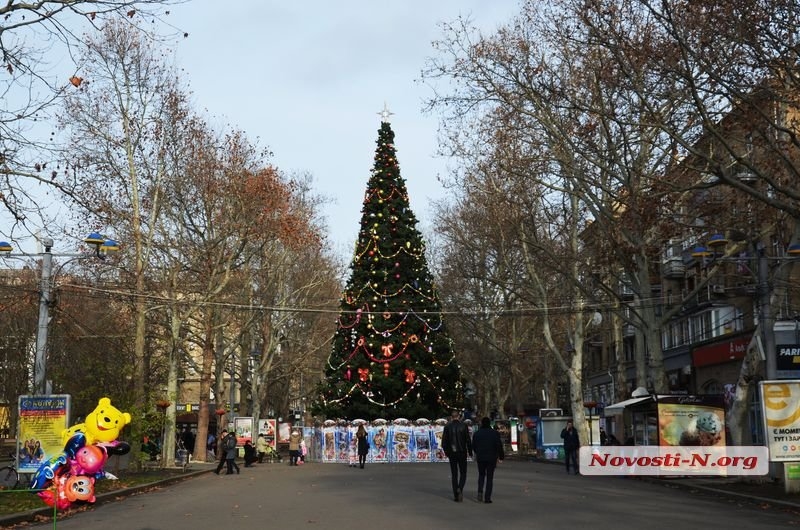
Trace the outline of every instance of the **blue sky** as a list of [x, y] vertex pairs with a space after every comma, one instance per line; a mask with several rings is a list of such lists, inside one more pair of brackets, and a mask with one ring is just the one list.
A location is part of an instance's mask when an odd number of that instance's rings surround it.
[[431, 42], [443, 36], [438, 22], [454, 20], [459, 15], [469, 16], [482, 31], [491, 32], [500, 24], [509, 21], [518, 8], [518, 2], [510, 0], [407, 0], [403, 2], [381, 2], [373, 0], [284, 0], [223, 2], [208, 0], [195, 0], [172, 8], [168, 21], [190, 35], [178, 44], [176, 64], [185, 71], [198, 109], [204, 109], [222, 125], [229, 124], [242, 130], [274, 153], [273, 163], [286, 172], [310, 172], [317, 192], [333, 201], [325, 210], [334, 250], [348, 260], [357, 234], [363, 195], [372, 163], [383, 104], [388, 103], [402, 177], [407, 181], [412, 207], [426, 232], [430, 223], [430, 200], [444, 197], [445, 191], [435, 177], [446, 170], [446, 161], [435, 156], [438, 117], [423, 114], [423, 101], [433, 93], [418, 80], [426, 58], [434, 53]]

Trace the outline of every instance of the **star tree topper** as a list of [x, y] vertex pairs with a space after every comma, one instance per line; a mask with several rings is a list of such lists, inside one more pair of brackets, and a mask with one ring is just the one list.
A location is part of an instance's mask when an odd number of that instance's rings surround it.
[[383, 110], [377, 113], [381, 118], [381, 122], [385, 122], [388, 123], [389, 121], [389, 117], [395, 113], [389, 111], [388, 106], [386, 102], [384, 102], [384, 106]]

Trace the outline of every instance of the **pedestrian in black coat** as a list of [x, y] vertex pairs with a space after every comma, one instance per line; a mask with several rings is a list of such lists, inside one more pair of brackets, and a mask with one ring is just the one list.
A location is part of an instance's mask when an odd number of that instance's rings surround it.
[[575, 475], [579, 474], [578, 462], [577, 455], [580, 444], [578, 434], [571, 420], [567, 420], [566, 426], [561, 433], [561, 438], [564, 440], [563, 445], [565, 456], [566, 472], [570, 473], [570, 461], [573, 465]]
[[451, 420], [444, 428], [442, 435], [442, 449], [449, 460], [451, 471], [451, 480], [455, 502], [463, 502], [463, 489], [466, 483], [467, 463], [467, 457], [472, 455], [472, 448], [471, 439], [467, 425], [460, 420], [460, 411], [452, 411]]
[[490, 419], [487, 416], [481, 419], [481, 426], [474, 434], [472, 440], [472, 447], [478, 467], [478, 502], [492, 503], [493, 479], [494, 473], [498, 462], [504, 459], [504, 449], [499, 433], [491, 427]]

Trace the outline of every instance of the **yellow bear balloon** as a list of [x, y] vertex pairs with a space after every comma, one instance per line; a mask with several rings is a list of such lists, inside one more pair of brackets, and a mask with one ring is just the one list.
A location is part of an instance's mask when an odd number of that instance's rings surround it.
[[84, 423], [77, 424], [64, 431], [62, 439], [65, 444], [73, 435], [79, 432], [85, 433], [86, 441], [86, 445], [91, 445], [100, 442], [111, 442], [117, 439], [122, 429], [131, 422], [131, 416], [128, 412], [124, 413], [111, 405], [111, 400], [107, 397], [102, 397], [99, 401], [98, 405], [86, 418]]

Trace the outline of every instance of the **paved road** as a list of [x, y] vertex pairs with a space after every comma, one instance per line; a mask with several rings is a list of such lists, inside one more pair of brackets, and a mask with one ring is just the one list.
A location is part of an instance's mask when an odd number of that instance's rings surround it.
[[242, 470], [241, 475], [219, 476], [209, 473], [158, 490], [99, 505], [88, 511], [31, 528], [134, 530], [156, 530], [207, 529], [242, 530], [271, 528], [292, 529], [437, 529], [496, 528], [506, 530], [526, 529], [580, 529], [591, 525], [592, 530], [628, 528], [658, 530], [726, 528], [765, 529], [800, 525], [800, 511], [772, 507], [765, 509], [748, 502], [739, 503], [706, 494], [635, 479], [566, 475], [562, 467], [543, 463], [505, 461], [498, 468], [492, 505], [475, 501], [477, 474], [475, 465], [470, 463], [468, 486], [463, 504], [452, 501], [448, 466], [444, 464], [368, 464], [364, 470], [336, 464], [308, 464], [296, 467], [280, 464], [267, 464]]

